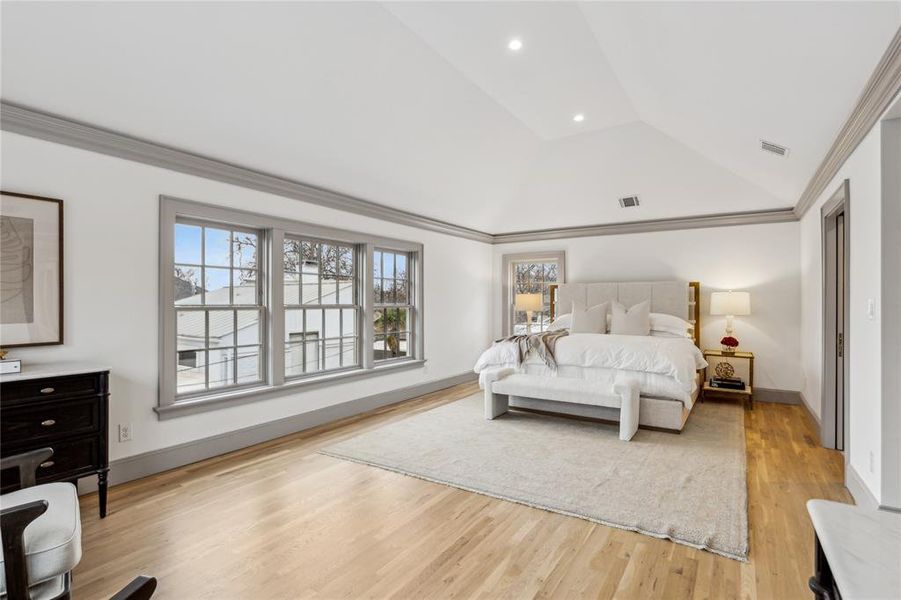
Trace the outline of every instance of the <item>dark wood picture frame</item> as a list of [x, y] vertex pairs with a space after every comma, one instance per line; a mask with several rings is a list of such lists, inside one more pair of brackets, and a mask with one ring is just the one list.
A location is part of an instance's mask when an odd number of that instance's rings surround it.
[[35, 195], [0, 190], [0, 195], [56, 203], [58, 207], [58, 253], [59, 275], [58, 287], [59, 307], [58, 315], [59, 331], [58, 339], [53, 341], [35, 342], [12, 344], [1, 343], [3, 348], [15, 348], [54, 345], [60, 345], [64, 343], [64, 219], [63, 200]]

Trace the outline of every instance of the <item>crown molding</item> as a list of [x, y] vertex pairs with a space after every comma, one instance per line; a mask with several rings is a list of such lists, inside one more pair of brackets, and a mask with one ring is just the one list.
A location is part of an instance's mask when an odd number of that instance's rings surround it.
[[345, 194], [310, 185], [297, 181], [196, 154], [45, 112], [2, 101], [0, 105], [0, 126], [3, 130], [133, 161], [277, 195], [377, 219], [488, 243], [493, 242], [490, 234], [380, 204]]
[[782, 209], [620, 223], [492, 234], [386, 206], [363, 199], [193, 153], [71, 119], [0, 100], [0, 129], [6, 131], [204, 178], [386, 221], [490, 244], [495, 244], [603, 235], [608, 235], [793, 221], [798, 218], [791, 209]]
[[798, 218], [802, 217], [824, 191], [847, 159], [889, 107], [901, 89], [901, 26], [896, 33], [870, 78], [832, 145], [802, 194], [794, 209]]
[[678, 230], [788, 222], [797, 221], [798, 218], [791, 207], [779, 209], [694, 216], [690, 217], [640, 221], [517, 232], [493, 235], [493, 243], [500, 244], [569, 238], [627, 234]]

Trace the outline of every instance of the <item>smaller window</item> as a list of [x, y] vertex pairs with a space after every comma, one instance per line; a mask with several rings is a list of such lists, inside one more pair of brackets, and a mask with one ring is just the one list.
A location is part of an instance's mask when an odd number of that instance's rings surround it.
[[[505, 299], [506, 313], [506, 331], [515, 334], [537, 333], [546, 330], [550, 324], [550, 286], [564, 281], [563, 272], [563, 252], [555, 252], [536, 255], [504, 255], [507, 283], [507, 295]], [[540, 309], [531, 311], [531, 322], [527, 311], [516, 310], [516, 297], [520, 294], [540, 294], [541, 298]]]
[[373, 357], [375, 361], [383, 361], [413, 357], [414, 340], [413, 327], [414, 310], [410, 282], [409, 270], [411, 255], [407, 253], [376, 249], [373, 254], [373, 265], [374, 309], [372, 322], [373, 332]]

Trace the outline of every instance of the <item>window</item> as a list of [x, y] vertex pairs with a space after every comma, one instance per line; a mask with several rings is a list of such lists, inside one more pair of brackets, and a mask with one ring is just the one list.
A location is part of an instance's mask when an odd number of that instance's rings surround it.
[[422, 365], [423, 359], [422, 324], [417, 317], [422, 305], [422, 248], [420, 244], [186, 201], [162, 196], [160, 239], [160, 399], [157, 411], [161, 418], [202, 410], [220, 401], [251, 398], [288, 386], [324, 383]]
[[[505, 334], [524, 334], [530, 331], [534, 333], [546, 330], [550, 323], [550, 285], [564, 282], [564, 252], [550, 252], [546, 253], [505, 255], [503, 260], [506, 277], [503, 291], [506, 310], [505, 319]], [[541, 294], [540, 310], [532, 311], [530, 322], [527, 311], [516, 310], [516, 297], [520, 294]]]
[[261, 237], [261, 232], [188, 222], [176, 222], [175, 229], [174, 300], [177, 348], [176, 390], [179, 397], [214, 389], [234, 387], [257, 383], [263, 380], [262, 362], [264, 309], [257, 257], [257, 251]]
[[413, 338], [411, 326], [413, 307], [410, 301], [408, 270], [410, 262], [408, 254], [386, 250], [375, 249], [373, 259], [373, 283], [375, 308], [373, 315], [374, 360], [378, 361], [409, 357]]
[[290, 237], [284, 239], [284, 300], [286, 309], [285, 318], [285, 378], [299, 377], [307, 374], [360, 366], [358, 326], [361, 309], [357, 284], [356, 251], [353, 246], [338, 243]]

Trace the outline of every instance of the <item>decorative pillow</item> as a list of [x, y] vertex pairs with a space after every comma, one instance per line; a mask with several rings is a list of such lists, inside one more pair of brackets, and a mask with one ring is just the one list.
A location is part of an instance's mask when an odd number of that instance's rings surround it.
[[602, 334], [606, 333], [606, 325], [607, 315], [610, 309], [610, 302], [605, 302], [589, 308], [582, 303], [577, 301], [573, 301], [570, 330], [570, 334], [583, 333], [589, 333]]
[[662, 313], [650, 313], [650, 325], [651, 335], [655, 335], [659, 333], [664, 333], [673, 334], [674, 336], [690, 338], [691, 324], [688, 322], [676, 316]]
[[610, 333], [614, 334], [648, 336], [650, 331], [650, 318], [649, 301], [643, 301], [627, 310], [623, 305], [617, 302], [613, 304], [611, 327]]
[[548, 327], [548, 331], [553, 331], [565, 329], [569, 329], [571, 327], [572, 319], [572, 313], [566, 313], [568, 314], [561, 315], [552, 321], [552, 322]]

